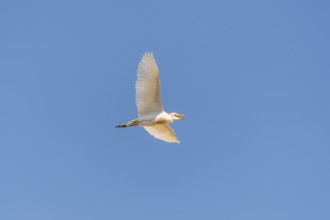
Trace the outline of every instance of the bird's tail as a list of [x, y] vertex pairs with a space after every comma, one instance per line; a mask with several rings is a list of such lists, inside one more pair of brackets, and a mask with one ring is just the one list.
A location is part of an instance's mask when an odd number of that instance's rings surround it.
[[117, 128], [122, 128], [134, 126], [137, 126], [138, 124], [137, 120], [133, 120], [125, 124], [120, 124], [114, 127]]

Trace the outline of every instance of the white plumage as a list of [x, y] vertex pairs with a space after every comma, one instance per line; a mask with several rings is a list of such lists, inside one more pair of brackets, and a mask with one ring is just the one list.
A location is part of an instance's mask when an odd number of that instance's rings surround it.
[[144, 116], [153, 113], [159, 113], [163, 111], [162, 103], [161, 99], [160, 90], [160, 84], [159, 73], [157, 65], [152, 53], [148, 52], [144, 54], [144, 55], [138, 66], [137, 74], [136, 89], [136, 103], [138, 110], [139, 116]]
[[177, 120], [183, 119], [184, 115], [176, 113], [166, 113], [163, 109], [161, 98], [160, 85], [159, 73], [157, 65], [154, 57], [151, 52], [146, 52], [143, 56], [138, 66], [137, 74], [136, 89], [136, 103], [139, 117], [136, 119], [131, 121], [126, 124], [121, 124], [115, 127], [143, 126], [148, 133], [157, 138], [167, 142], [175, 143], [179, 143], [174, 131], [169, 124]]

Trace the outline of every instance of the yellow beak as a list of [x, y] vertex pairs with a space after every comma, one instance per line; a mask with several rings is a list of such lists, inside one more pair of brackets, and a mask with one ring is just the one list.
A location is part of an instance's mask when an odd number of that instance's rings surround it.
[[178, 114], [179, 118], [181, 119], [185, 119], [185, 115], [182, 114]]

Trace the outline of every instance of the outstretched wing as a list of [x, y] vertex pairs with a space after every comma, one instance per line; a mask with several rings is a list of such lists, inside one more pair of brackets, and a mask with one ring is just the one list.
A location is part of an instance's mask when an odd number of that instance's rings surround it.
[[153, 55], [151, 52], [146, 52], [140, 62], [138, 66], [137, 74], [136, 89], [136, 103], [138, 111], [138, 115], [141, 117], [152, 113], [162, 112], [163, 110], [160, 92], [160, 86], [159, 73], [157, 65]]
[[176, 143], [180, 143], [175, 134], [175, 133], [171, 127], [167, 124], [158, 124], [160, 125], [148, 126], [144, 126], [144, 129], [150, 134], [156, 138], [160, 139], [167, 142]]

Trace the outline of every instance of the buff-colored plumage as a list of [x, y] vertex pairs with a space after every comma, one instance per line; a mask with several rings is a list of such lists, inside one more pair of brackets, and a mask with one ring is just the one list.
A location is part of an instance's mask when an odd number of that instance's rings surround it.
[[137, 74], [136, 89], [136, 103], [138, 111], [139, 118], [133, 120], [126, 124], [122, 124], [115, 127], [143, 126], [148, 133], [157, 138], [167, 142], [175, 143], [179, 143], [179, 142], [173, 130], [169, 124], [177, 120], [183, 119], [185, 116], [177, 113], [173, 113], [167, 114], [163, 109], [161, 98], [159, 73], [157, 65], [154, 57], [151, 52], [146, 52], [143, 56], [138, 66]]

